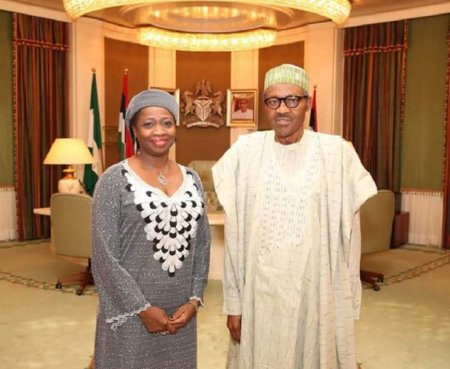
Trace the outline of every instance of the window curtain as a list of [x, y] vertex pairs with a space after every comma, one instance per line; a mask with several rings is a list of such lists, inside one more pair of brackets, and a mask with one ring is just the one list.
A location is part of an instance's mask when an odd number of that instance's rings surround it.
[[[390, 189], [399, 195], [400, 187], [400, 138], [404, 115], [405, 79], [406, 69], [407, 31], [407, 21], [400, 21], [349, 28], [345, 30], [344, 47], [344, 108], [343, 125], [344, 137], [352, 142], [361, 159], [363, 164], [370, 172], [379, 188]], [[400, 210], [401, 204], [400, 199], [396, 198], [396, 209]]]
[[12, 15], [10, 12], [0, 11], [0, 49], [2, 53], [0, 60], [0, 80], [3, 86], [0, 89], [0, 180], [0, 241], [16, 239], [16, 212], [14, 184], [13, 135], [12, 90]]
[[49, 206], [51, 194], [57, 190], [58, 168], [43, 165], [44, 158], [55, 138], [65, 137], [68, 130], [68, 28], [66, 23], [20, 14], [13, 14], [13, 110], [15, 179], [18, 240], [27, 240], [39, 238], [46, 238], [50, 236], [49, 218], [33, 215], [33, 208]]
[[445, 115], [445, 151], [444, 186], [443, 217], [443, 221], [442, 244], [445, 249], [450, 249], [450, 21], [449, 23], [447, 37], [447, 53], [448, 51], [447, 64], [446, 89], [446, 97], [447, 109]]

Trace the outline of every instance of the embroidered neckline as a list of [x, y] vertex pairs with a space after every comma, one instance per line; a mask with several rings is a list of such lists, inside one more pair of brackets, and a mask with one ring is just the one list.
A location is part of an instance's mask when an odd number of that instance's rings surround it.
[[164, 197], [169, 199], [174, 198], [178, 196], [180, 191], [186, 184], [186, 180], [188, 173], [183, 165], [176, 164], [179, 168], [182, 174], [183, 178], [182, 182], [177, 190], [171, 195], [169, 195], [159, 188], [153, 186], [141, 178], [131, 167], [128, 162], [128, 159], [125, 159], [122, 163], [123, 166], [128, 173], [135, 178], [136, 182], [137, 183], [146, 188], [148, 188], [154, 192], [156, 192]]
[[138, 211], [146, 224], [144, 228], [148, 240], [153, 243], [154, 259], [159, 261], [163, 270], [172, 278], [175, 274], [176, 270], [181, 268], [185, 259], [189, 256], [191, 247], [191, 239], [195, 237], [198, 221], [203, 214], [205, 206], [198, 187], [190, 173], [186, 171], [186, 179], [174, 195], [169, 197], [161, 191], [141, 181], [124, 168], [122, 172], [128, 183], [127, 190], [134, 193], [134, 202]]

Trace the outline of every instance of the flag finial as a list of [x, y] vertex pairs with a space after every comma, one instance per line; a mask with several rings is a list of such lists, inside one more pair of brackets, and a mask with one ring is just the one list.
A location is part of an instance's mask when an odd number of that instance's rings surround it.
[[127, 74], [128, 72], [128, 68], [125, 68], [124, 70], [124, 74]]
[[92, 67], [91, 70], [93, 73], [96, 73], [96, 68], [94, 67]]

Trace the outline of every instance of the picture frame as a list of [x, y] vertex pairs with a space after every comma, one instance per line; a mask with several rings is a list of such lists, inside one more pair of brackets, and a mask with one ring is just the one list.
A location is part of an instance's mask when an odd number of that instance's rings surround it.
[[257, 128], [258, 99], [257, 89], [227, 89], [227, 126], [234, 127], [246, 127]]
[[154, 89], [163, 90], [169, 93], [174, 96], [177, 102], [179, 108], [178, 113], [178, 118], [175, 123], [176, 123], [176, 127], [180, 125], [180, 114], [181, 116], [180, 107], [180, 90], [176, 88], [174, 88], [158, 87], [152, 86], [148, 88]]

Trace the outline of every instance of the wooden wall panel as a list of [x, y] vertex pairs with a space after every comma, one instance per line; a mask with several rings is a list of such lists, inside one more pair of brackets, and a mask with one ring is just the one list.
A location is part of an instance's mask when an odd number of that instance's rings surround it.
[[117, 146], [117, 142], [118, 122], [122, 91], [122, 82], [124, 70], [128, 68], [129, 98], [148, 87], [149, 74], [148, 67], [148, 47], [137, 44], [106, 38], [105, 39], [105, 115], [103, 123], [105, 127], [104, 147], [105, 153], [105, 166], [107, 167], [119, 161]]
[[[231, 63], [231, 54], [228, 52], [185, 52], [177, 51], [176, 62], [177, 67], [176, 78], [176, 85], [182, 95], [184, 91], [188, 89], [194, 92], [196, 83], [200, 80], [208, 80], [211, 82], [213, 91], [222, 91], [226, 96], [226, 92], [230, 85]], [[181, 125], [177, 129], [176, 154], [177, 161], [181, 164], [185, 165], [194, 160], [218, 160], [229, 147], [230, 137], [230, 129], [224, 125], [219, 128], [209, 127], [205, 128], [197, 127], [187, 128]]]
[[274, 46], [260, 49], [259, 54], [258, 89], [260, 92], [259, 108], [258, 117], [258, 130], [266, 130], [271, 129], [270, 123], [266, 118], [264, 110], [265, 109], [262, 96], [264, 89], [264, 77], [266, 72], [270, 69], [280, 64], [293, 64], [302, 67], [304, 66], [304, 41], [294, 43]]

